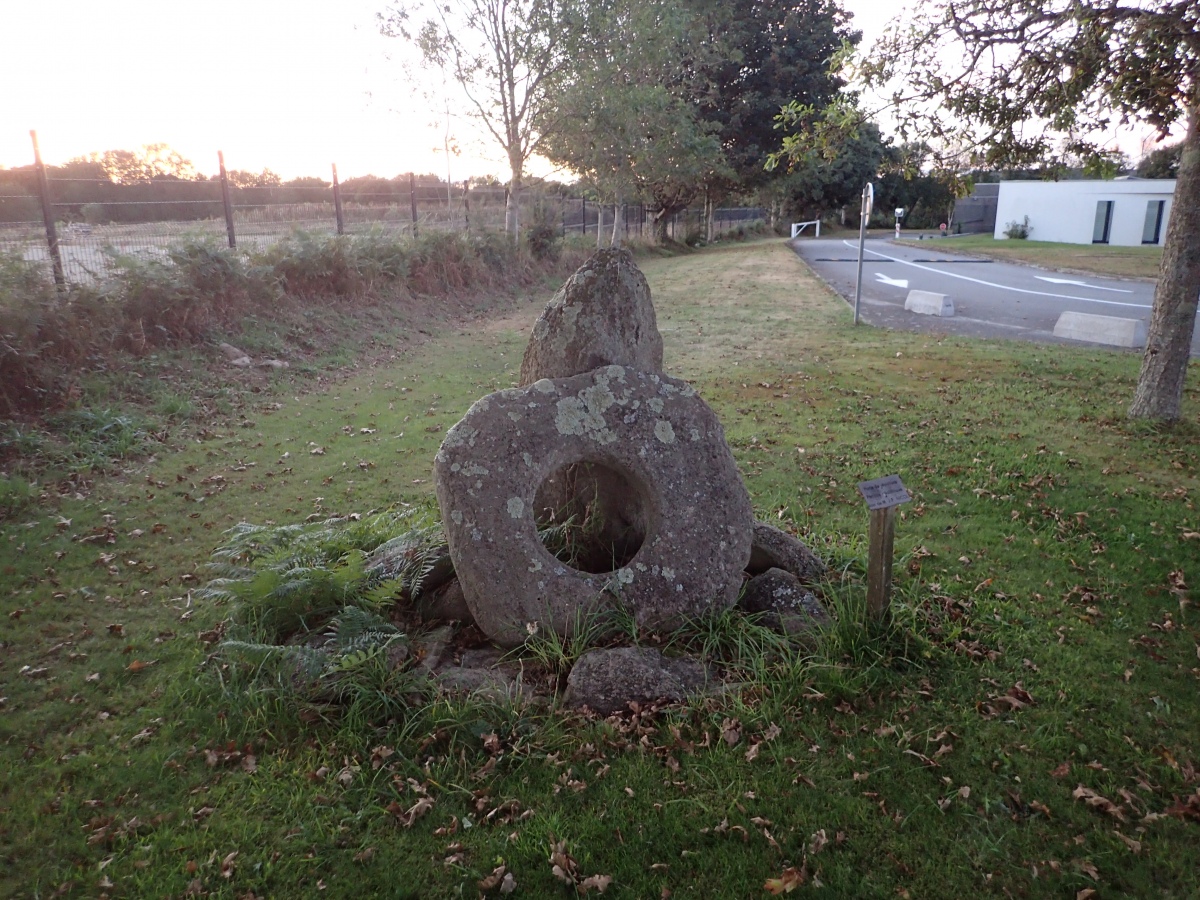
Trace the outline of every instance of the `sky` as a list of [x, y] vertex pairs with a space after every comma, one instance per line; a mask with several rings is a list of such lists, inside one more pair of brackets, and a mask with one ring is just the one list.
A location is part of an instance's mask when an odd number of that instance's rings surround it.
[[[401, 40], [382, 37], [376, 19], [388, 0], [207, 0], [202, 5], [168, 0], [42, 0], [0, 0], [4, 39], [0, 69], [0, 166], [15, 167], [32, 163], [31, 129], [37, 130], [43, 158], [52, 165], [95, 150], [130, 149], [160, 141], [179, 151], [207, 175], [217, 171], [217, 150], [223, 150], [227, 167], [257, 172], [266, 167], [286, 178], [312, 174], [328, 180], [336, 162], [340, 179], [367, 174], [389, 177], [412, 170], [454, 178], [504, 173], [503, 159], [461, 120], [452, 125], [462, 154], [448, 156], [442, 151], [446, 120], [404, 69], [411, 52]], [[920, 0], [841, 0], [869, 45], [891, 17]], [[1122, 140], [1126, 151], [1139, 156], [1137, 133]], [[545, 166], [534, 174], [553, 174]]]

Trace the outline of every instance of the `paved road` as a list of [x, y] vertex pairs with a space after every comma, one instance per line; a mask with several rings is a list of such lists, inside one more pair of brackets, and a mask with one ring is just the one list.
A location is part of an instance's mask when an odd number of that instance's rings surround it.
[[[1149, 282], [1060, 273], [1031, 266], [941, 253], [938, 245], [953, 238], [928, 241], [929, 247], [905, 247], [884, 239], [867, 239], [864, 257], [860, 318], [871, 325], [911, 331], [926, 331], [987, 338], [1009, 338], [1073, 344], [1052, 336], [1059, 314], [1066, 310], [1124, 318], [1137, 318], [1149, 324], [1154, 285]], [[795, 252], [852, 305], [854, 294], [857, 263], [857, 239], [801, 239], [791, 242]], [[954, 302], [955, 316], [945, 318], [907, 312], [903, 306], [910, 288], [944, 293]], [[1200, 357], [1200, 322], [1193, 336], [1191, 356]]]

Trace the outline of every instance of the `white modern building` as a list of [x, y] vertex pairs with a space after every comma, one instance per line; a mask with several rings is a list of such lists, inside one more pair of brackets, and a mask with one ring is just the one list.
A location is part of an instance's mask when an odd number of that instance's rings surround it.
[[1000, 183], [994, 234], [995, 239], [1003, 239], [1010, 223], [1021, 223], [1028, 217], [1031, 240], [1085, 244], [1090, 243], [1121, 245], [1161, 245], [1164, 237], [1176, 181], [1163, 179], [1120, 179], [1116, 180], [1083, 180], [1052, 182], [1032, 181], [1004, 181]]

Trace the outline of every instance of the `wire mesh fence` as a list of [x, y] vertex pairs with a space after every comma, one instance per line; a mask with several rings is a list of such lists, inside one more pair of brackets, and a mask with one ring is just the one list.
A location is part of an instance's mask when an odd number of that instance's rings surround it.
[[[169, 261], [171, 247], [185, 241], [217, 242], [248, 251], [263, 250], [299, 232], [318, 235], [359, 234], [373, 231], [413, 238], [429, 232], [503, 232], [508, 198], [504, 185], [445, 182], [433, 176], [408, 175], [392, 179], [366, 177], [337, 182], [310, 178], [277, 184], [237, 184], [225, 174], [223, 157], [220, 176], [190, 180], [169, 175], [127, 184], [107, 178], [64, 177], [41, 166], [40, 159], [29, 169], [0, 171], [0, 251], [46, 266], [47, 274], [66, 284], [84, 284], [102, 279], [126, 259]], [[654, 230], [655, 213], [639, 203], [616, 208], [582, 197], [534, 186], [523, 193], [519, 211], [522, 228], [541, 226], [565, 236], [596, 236], [597, 244], [608, 244], [615, 226], [619, 238], [648, 237]], [[678, 241], [715, 237], [763, 218], [764, 211], [756, 208], [715, 209], [710, 233], [703, 210], [686, 210], [666, 217], [666, 237]]]

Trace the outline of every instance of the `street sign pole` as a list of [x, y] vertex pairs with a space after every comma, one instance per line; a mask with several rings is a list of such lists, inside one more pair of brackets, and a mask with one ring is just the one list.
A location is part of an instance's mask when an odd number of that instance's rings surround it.
[[873, 183], [868, 183], [863, 187], [860, 211], [860, 228], [854, 306], [854, 325], [859, 324], [859, 314], [866, 224], [869, 218], [873, 204]]

